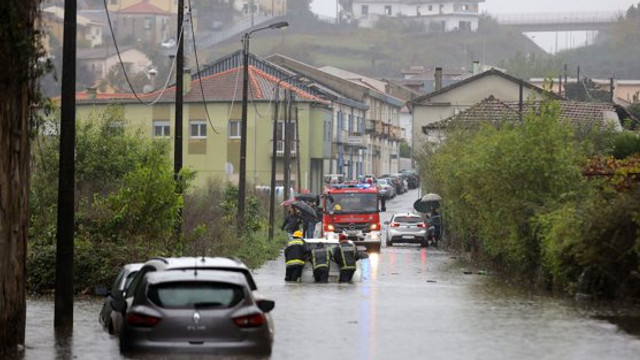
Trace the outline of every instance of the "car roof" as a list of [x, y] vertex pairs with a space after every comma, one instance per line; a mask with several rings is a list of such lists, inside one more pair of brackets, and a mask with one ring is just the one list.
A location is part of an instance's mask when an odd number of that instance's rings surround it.
[[140, 270], [144, 264], [145, 263], [131, 263], [123, 266], [123, 269], [128, 273]]
[[394, 219], [396, 217], [410, 217], [423, 218], [419, 215], [414, 213], [398, 213], [393, 215]]
[[207, 281], [226, 282], [246, 286], [248, 285], [245, 277], [240, 273], [221, 270], [205, 270], [184, 269], [186, 270], [157, 272], [151, 272], [146, 274], [146, 282], [153, 285], [168, 282], [191, 281]]
[[200, 267], [218, 267], [242, 269], [249, 269], [244, 263], [239, 260], [225, 257], [173, 257], [171, 258], [153, 258], [147, 261], [144, 265], [152, 265], [159, 269], [176, 269]]

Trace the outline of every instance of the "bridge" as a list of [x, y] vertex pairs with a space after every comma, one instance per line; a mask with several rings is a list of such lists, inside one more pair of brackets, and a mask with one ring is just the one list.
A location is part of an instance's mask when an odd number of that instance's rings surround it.
[[619, 18], [621, 14], [617, 12], [569, 12], [565, 13], [530, 13], [508, 14], [492, 14], [499, 24], [511, 26], [518, 29], [523, 32], [552, 32], [575, 31], [596, 31], [605, 30], [611, 27]]

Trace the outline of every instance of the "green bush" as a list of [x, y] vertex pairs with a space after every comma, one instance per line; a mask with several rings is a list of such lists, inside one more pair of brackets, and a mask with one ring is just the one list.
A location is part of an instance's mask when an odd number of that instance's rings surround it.
[[437, 146], [426, 146], [420, 157], [423, 185], [428, 192], [437, 192], [443, 196], [443, 209], [447, 222], [447, 239], [450, 245], [471, 252], [475, 259], [488, 261], [504, 274], [531, 280], [535, 283], [569, 293], [582, 292], [605, 297], [640, 296], [639, 258], [640, 252], [640, 188], [637, 184], [621, 187], [616, 181], [596, 178], [588, 180], [581, 175], [581, 168], [592, 154], [605, 154], [612, 149], [606, 144], [616, 144], [628, 136], [607, 131], [577, 133], [558, 120], [558, 107], [553, 103], [544, 103], [536, 113], [527, 114], [523, 123], [481, 126], [474, 129], [451, 128], [447, 130], [445, 140]]
[[[127, 263], [144, 261], [150, 257], [161, 256], [238, 256], [254, 268], [277, 255], [286, 237], [278, 232], [278, 241], [269, 242], [266, 235], [265, 202], [253, 195], [248, 196], [246, 210], [247, 221], [242, 233], [236, 232], [237, 188], [227, 183], [211, 183], [202, 189], [191, 190], [190, 183], [195, 174], [187, 168], [181, 172], [179, 186], [186, 195], [181, 195], [177, 190], [167, 142], [151, 140], [138, 132], [128, 132], [121, 108], [109, 107], [106, 111], [94, 113], [77, 123], [76, 180], [76, 206], [74, 252], [74, 284], [76, 291], [92, 291], [95, 286], [110, 284], [120, 268]], [[44, 127], [52, 130], [52, 134], [38, 138], [34, 150], [35, 161], [31, 182], [31, 218], [27, 260], [28, 276], [28, 287], [33, 293], [47, 292], [55, 287], [57, 199], [58, 138], [56, 121], [52, 121]], [[182, 232], [177, 232], [180, 214], [182, 214]]]

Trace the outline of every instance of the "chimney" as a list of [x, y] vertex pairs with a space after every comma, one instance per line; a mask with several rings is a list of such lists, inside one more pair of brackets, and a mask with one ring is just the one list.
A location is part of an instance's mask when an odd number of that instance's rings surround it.
[[87, 98], [92, 100], [96, 99], [97, 95], [97, 91], [96, 87], [88, 87], [87, 89], [86, 87]]
[[475, 60], [474, 62], [473, 60], [473, 64], [472, 71], [473, 75], [477, 75], [480, 71], [480, 65], [479, 61]]
[[435, 70], [434, 78], [435, 80], [435, 91], [439, 91], [442, 87], [442, 68], [440, 67], [436, 67]]
[[610, 79], [610, 100], [613, 104], [614, 100], [614, 89], [615, 91], [614, 79], [612, 76]]
[[186, 95], [190, 93], [191, 89], [191, 84], [192, 80], [191, 73], [191, 69], [189, 68], [185, 68], [184, 70], [183, 83], [183, 95]]

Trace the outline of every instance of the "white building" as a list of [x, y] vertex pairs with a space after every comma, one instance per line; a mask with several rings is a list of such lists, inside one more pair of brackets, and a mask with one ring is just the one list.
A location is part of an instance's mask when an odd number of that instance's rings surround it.
[[422, 22], [426, 31], [441, 32], [448, 32], [457, 30], [474, 32], [478, 30], [479, 4], [485, 0], [353, 0], [351, 17], [362, 27], [374, 27], [379, 20], [385, 18], [401, 18], [413, 22]]

